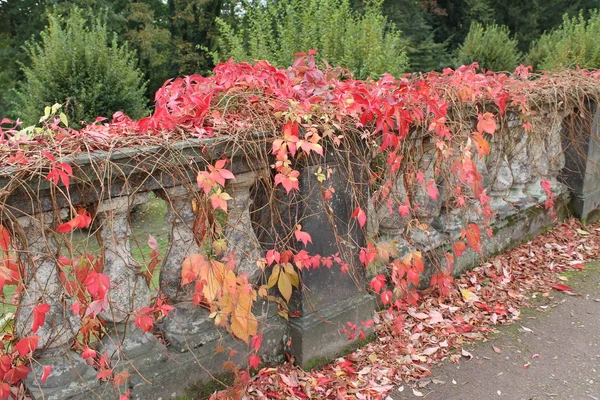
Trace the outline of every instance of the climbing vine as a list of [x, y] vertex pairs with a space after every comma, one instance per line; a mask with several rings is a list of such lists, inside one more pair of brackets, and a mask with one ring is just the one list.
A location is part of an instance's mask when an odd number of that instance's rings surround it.
[[[346, 195], [352, 205], [351, 221], [366, 233], [370, 220], [383, 211], [397, 218], [405, 233], [418, 230], [431, 237], [426, 211], [429, 203], [474, 211], [477, 221], [466, 221], [447, 252], [435, 263], [436, 270], [429, 280], [441, 297], [447, 295], [455, 282], [451, 274], [456, 259], [466, 251], [482, 252], [482, 240], [493, 235], [491, 224], [495, 216], [481, 171], [495, 146], [509, 146], [511, 138], [505, 137], [508, 114], [515, 116], [521, 133], [533, 136], [543, 134], [535, 126], [540, 103], [575, 108], [597, 95], [598, 72], [572, 71], [551, 75], [531, 75], [529, 67], [519, 66], [513, 74], [479, 73], [476, 64], [423, 75], [383, 76], [378, 80], [357, 80], [341, 68], [319, 68], [314, 51], [300, 55], [288, 69], [277, 68], [262, 60], [253, 64], [228, 62], [218, 65], [210, 77], [195, 75], [168, 80], [156, 93], [154, 113], [137, 121], [119, 112], [110, 119], [102, 117], [78, 130], [71, 127], [57, 104], [47, 108], [38, 126], [22, 127], [19, 121], [0, 120], [0, 163], [5, 184], [2, 194], [2, 203], [19, 190], [31, 193], [30, 182], [40, 178], [50, 184], [52, 193], [62, 198], [69, 215], [56, 215], [52, 236], [59, 281], [69, 301], [68, 311], [79, 320], [72, 348], [97, 370], [97, 379], [111, 381], [118, 387], [125, 383], [130, 373], [114, 369], [109, 355], [95, 346], [109, 332], [106, 314], [111, 308], [108, 295], [115, 284], [104, 271], [102, 253], [76, 254], [70, 241], [74, 231], [94, 232], [98, 217], [96, 210], [84, 201], [72, 202], [72, 186], [90, 181], [110, 182], [115, 165], [94, 168], [84, 176], [76, 157], [101, 153], [112, 155], [129, 148], [172, 148], [184, 140], [202, 144], [203, 162], [193, 161], [180, 152], [179, 165], [158, 157], [144, 160], [149, 175], [158, 171], [180, 177], [193, 170], [194, 237], [199, 251], [183, 258], [178, 290], [188, 291], [195, 306], [206, 308], [214, 323], [250, 345], [249, 365], [257, 369], [262, 361], [257, 354], [263, 340], [253, 306], [259, 297], [275, 301], [280, 315], [289, 318], [288, 306], [294, 291], [302, 288], [302, 271], [318, 268], [339, 268], [343, 273], [352, 274], [355, 260], [372, 273], [369, 286], [390, 313], [417, 305], [426, 262], [424, 254], [417, 249], [401, 255], [393, 243], [378, 241], [373, 236], [350, 256], [342, 249], [334, 255], [310, 254], [307, 248], [314, 240], [298, 219], [287, 225], [276, 203], [287, 198], [296, 201], [301, 194], [301, 166], [316, 165], [333, 151], [357, 162], [348, 166], [314, 168], [321, 202], [329, 205], [335, 196]], [[261, 256], [251, 261], [262, 276], [256, 280], [238, 269], [238, 257], [227, 237], [227, 219], [234, 197], [227, 186], [236, 180], [233, 153], [271, 170], [261, 184], [265, 187], [268, 221], [284, 220], [262, 244]], [[32, 308], [32, 326], [3, 334], [0, 361], [0, 399], [18, 394], [20, 382], [27, 376], [38, 341], [51, 305], [40, 299]], [[6, 206], [0, 227], [0, 287], [15, 286], [16, 300], [25, 289], [27, 243]], [[148, 303], [128, 313], [134, 325], [143, 333], [158, 333], [157, 323], [169, 318], [175, 307], [160, 289]], [[354, 168], [364, 170], [369, 179], [370, 203], [365, 201], [361, 191], [337, 194], [332, 183], [335, 174], [346, 173]], [[150, 285], [163, 256], [154, 237], [147, 240], [151, 253], [141, 275]], [[554, 202], [550, 180], [541, 180], [541, 188], [546, 194], [545, 208], [553, 208]], [[350, 323], [345, 329], [349, 336], [365, 335], [360, 326]], [[403, 321], [399, 312], [390, 324], [400, 331]], [[40, 378], [43, 383], [52, 370], [45, 368]], [[142, 190], [131, 183], [131, 192]]]

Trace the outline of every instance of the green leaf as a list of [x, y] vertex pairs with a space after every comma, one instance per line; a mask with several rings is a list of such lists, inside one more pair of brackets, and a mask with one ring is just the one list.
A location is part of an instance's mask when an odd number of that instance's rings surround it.
[[62, 112], [61, 112], [59, 116], [60, 119], [64, 126], [68, 128], [68, 120], [66, 115]]

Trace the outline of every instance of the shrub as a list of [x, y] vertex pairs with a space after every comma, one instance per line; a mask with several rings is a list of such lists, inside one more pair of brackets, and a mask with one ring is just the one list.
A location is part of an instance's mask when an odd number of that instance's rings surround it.
[[36, 123], [45, 104], [66, 103], [65, 112], [71, 121], [92, 121], [98, 116], [110, 117], [115, 111], [122, 111], [134, 118], [139, 118], [146, 112], [145, 87], [142, 74], [136, 67], [135, 53], [129, 50], [126, 45], [118, 47], [116, 37], [109, 38], [105, 23], [99, 20], [94, 21], [89, 27], [79, 11], [75, 10], [66, 19], [56, 15], [49, 15], [49, 24], [42, 33], [39, 42], [28, 42], [25, 48], [30, 60], [30, 65], [21, 65], [26, 79], [19, 87], [17, 94], [17, 107], [14, 113], [28, 123]]
[[520, 57], [519, 51], [517, 50], [518, 42], [515, 38], [511, 38], [508, 27], [493, 24], [486, 27], [476, 22], [472, 24], [463, 44], [457, 49], [457, 57], [459, 64], [470, 64], [474, 62], [478, 62], [480, 67], [488, 70], [499, 71], [513, 71], [518, 64]]
[[381, 12], [381, 0], [368, 0], [363, 14], [354, 11], [347, 0], [279, 0], [281, 1], [247, 2], [243, 18], [236, 29], [222, 20], [218, 20], [219, 32], [216, 58], [221, 61], [231, 57], [239, 61], [250, 61], [260, 59], [265, 59], [278, 66], [288, 66], [293, 62], [295, 53], [312, 49], [318, 50], [320, 58], [327, 60], [332, 65], [341, 65], [349, 69], [357, 78], [376, 77], [385, 72], [398, 75], [407, 70], [408, 62], [400, 34]]
[[595, 10], [590, 13], [590, 17], [586, 19], [582, 13], [570, 19], [566, 13], [563, 17], [563, 23], [556, 29], [548, 33], [544, 33], [540, 39], [532, 45], [528, 58], [528, 63], [532, 64], [536, 69], [551, 70], [558, 70], [578, 67], [590, 69], [600, 68], [600, 10]]

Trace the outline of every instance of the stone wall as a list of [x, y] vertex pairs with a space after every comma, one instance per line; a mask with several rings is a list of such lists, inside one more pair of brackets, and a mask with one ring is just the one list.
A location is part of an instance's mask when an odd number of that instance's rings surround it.
[[[52, 306], [44, 325], [38, 332], [41, 342], [27, 385], [35, 399], [118, 398], [114, 384], [96, 381], [96, 372], [71, 346], [81, 323], [68, 315], [73, 301], [59, 281], [56, 254], [65, 247], [64, 237], [55, 234], [55, 228], [70, 211], [69, 204], [79, 204], [94, 212], [93, 228], [101, 244], [104, 273], [110, 277], [109, 309], [101, 313], [108, 332], [97, 344], [98, 351], [108, 353], [115, 371], [130, 371], [127, 384], [133, 398], [145, 399], [197, 394], [201, 385], [226, 372], [223, 367], [228, 360], [242, 366], [247, 361], [248, 345], [216, 326], [208, 311], [192, 305], [192, 291], [181, 287], [181, 264], [187, 256], [198, 252], [202, 244], [195, 241], [195, 224], [201, 216], [194, 207], [202, 198], [195, 184], [196, 173], [226, 154], [236, 179], [227, 183], [226, 190], [232, 196], [223, 234], [228, 246], [238, 255], [237, 272], [246, 272], [255, 283], [263, 279], [255, 263], [269, 247], [269, 237], [282, 236], [298, 223], [313, 239], [306, 251], [324, 256], [338, 256], [349, 271], [344, 274], [338, 266], [300, 271], [302, 287], [294, 293], [289, 303], [290, 319], [282, 318], [275, 298], [257, 300], [254, 313], [260, 321], [263, 343], [259, 355], [264, 362], [281, 363], [288, 352], [301, 366], [332, 357], [352, 345], [339, 329], [348, 321], [356, 323], [370, 319], [376, 308], [375, 298], [366, 292], [368, 277], [357, 256], [368, 240], [394, 243], [400, 256], [416, 250], [423, 252], [427, 267], [420, 284], [425, 285], [467, 223], [482, 223], [481, 209], [476, 204], [460, 209], [452, 206], [455, 194], [448, 192], [447, 177], [439, 176], [434, 143], [422, 138], [407, 147], [407, 158], [423, 172], [425, 183], [433, 179], [440, 194], [436, 200], [427, 195], [424, 185], [405, 181], [402, 170], [398, 174], [391, 198], [395, 210], [409, 198], [415, 206], [409, 215], [389, 214], [388, 203], [366, 202], [371, 188], [361, 155], [345, 151], [330, 152], [327, 157], [307, 160], [300, 167], [300, 189], [296, 197], [260, 193], [261, 181], [272, 179], [266, 147], [256, 140], [253, 151], [223, 139], [209, 141], [202, 140], [114, 153], [98, 152], [71, 160], [76, 178], [68, 190], [58, 193], [49, 182], [32, 174], [28, 187], [19, 188], [3, 199], [2, 223], [18, 238], [20, 258], [28, 270], [25, 290], [16, 313], [17, 334], [25, 335], [31, 325], [34, 305], [44, 301]], [[533, 132], [525, 132], [517, 116], [509, 113], [492, 139], [492, 153], [476, 161], [495, 214], [491, 226], [494, 236], [483, 240], [480, 254], [469, 249], [456, 262], [453, 274], [459, 274], [489, 255], [503, 251], [543, 231], [569, 212], [587, 221], [598, 217], [600, 181], [598, 163], [600, 159], [600, 111], [589, 105], [593, 118], [579, 119], [580, 110], [565, 110], [559, 113], [538, 113]], [[143, 333], [132, 324], [131, 313], [149, 303], [152, 292], [131, 252], [130, 214], [137, 205], [147, 201], [152, 192], [166, 203], [168, 212], [165, 223], [170, 226], [169, 246], [160, 270], [160, 290], [175, 310], [155, 327], [155, 334]], [[331, 185], [335, 192], [330, 202], [321, 201], [318, 173], [329, 168], [333, 171]], [[362, 230], [351, 215], [358, 204], [369, 211], [368, 229]], [[548, 180], [556, 203], [552, 210], [544, 206], [549, 197], [540, 184]], [[46, 383], [39, 381], [42, 365], [54, 367]], [[0, 181], [5, 188], [13, 171], [3, 169]], [[584, 141], [575, 145], [569, 138], [575, 130]], [[90, 179], [98, 169], [106, 172], [102, 181]], [[155, 169], [156, 159], [169, 166], [168, 170]], [[264, 215], [265, 203], [279, 214]]]

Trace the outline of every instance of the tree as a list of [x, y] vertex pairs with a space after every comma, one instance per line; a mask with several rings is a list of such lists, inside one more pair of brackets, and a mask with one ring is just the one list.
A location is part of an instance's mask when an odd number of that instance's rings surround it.
[[432, 26], [428, 22], [425, 7], [419, 0], [384, 0], [382, 12], [385, 16], [399, 28], [407, 42], [406, 50], [409, 61], [411, 71], [420, 71], [425, 72], [433, 70], [439, 70], [454, 63], [446, 48], [447, 43], [439, 43], [434, 40], [434, 34]]
[[347, 0], [279, 0], [281, 1], [254, 2], [246, 3], [238, 29], [219, 18], [218, 56], [221, 60], [232, 57], [239, 61], [265, 59], [279, 66], [291, 65], [295, 53], [312, 49], [318, 50], [320, 58], [324, 59], [333, 65], [341, 65], [347, 68], [360, 78], [376, 77], [385, 72], [398, 75], [407, 69], [408, 63], [405, 51], [405, 41], [400, 37], [400, 33], [381, 13], [381, 1], [367, 1], [363, 13], [354, 11]]
[[533, 44], [527, 60], [538, 69], [553, 70], [579, 67], [584, 68], [600, 68], [600, 10], [591, 11], [589, 18], [585, 18], [583, 12], [571, 19], [566, 13], [563, 18], [563, 22], [557, 29], [545, 34]]
[[229, 3], [225, 0], [169, 0], [168, 4], [170, 19], [170, 30], [175, 42], [175, 68], [180, 75], [186, 75], [200, 73], [209, 73], [214, 65], [210, 49], [215, 48], [215, 39], [218, 29], [215, 21], [221, 16], [222, 9], [227, 7]]
[[22, 67], [25, 78], [17, 93], [18, 115], [28, 123], [36, 123], [44, 104], [66, 103], [65, 109], [70, 121], [77, 122], [83, 120], [92, 121], [98, 116], [110, 116], [117, 111], [122, 111], [135, 118], [140, 118], [146, 112], [144, 95], [145, 87], [142, 74], [136, 67], [136, 55], [125, 46], [118, 46], [116, 37], [109, 38], [105, 24], [99, 19], [88, 25], [79, 10], [74, 10], [66, 19], [56, 15], [49, 15], [49, 25], [41, 34], [40, 42], [29, 42], [25, 48], [30, 59], [29, 64]]
[[505, 26], [500, 26], [493, 24], [485, 27], [478, 23], [474, 22], [464, 42], [459, 48], [457, 52], [457, 59], [460, 64], [470, 64], [474, 62], [478, 62], [480, 67], [488, 70], [497, 71], [513, 71], [518, 64], [521, 55], [517, 49], [518, 44], [517, 40], [511, 37], [509, 29]]

